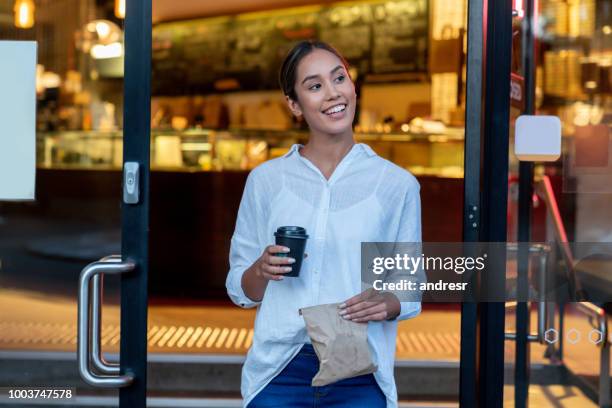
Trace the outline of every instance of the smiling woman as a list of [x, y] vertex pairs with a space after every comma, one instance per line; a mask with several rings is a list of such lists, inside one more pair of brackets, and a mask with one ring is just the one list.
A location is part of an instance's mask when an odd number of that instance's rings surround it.
[[[352, 125], [355, 114], [356, 92], [345, 59], [330, 45], [315, 40], [298, 43], [290, 52], [281, 67], [280, 84], [292, 114], [305, 120], [310, 130], [306, 145], [294, 144], [286, 155], [260, 164], [250, 173], [245, 187], [231, 244], [229, 272], [226, 283], [229, 297], [240, 307], [258, 307], [253, 342], [244, 365], [241, 386], [245, 402], [249, 408], [280, 406], [310, 406], [314, 404], [329, 407], [397, 407], [397, 395], [393, 373], [397, 321], [414, 317], [420, 312], [420, 302], [400, 302], [394, 294], [371, 291], [360, 292], [360, 244], [367, 241], [394, 242], [419, 242], [421, 238], [419, 185], [409, 172], [380, 157], [367, 144], [355, 144]], [[338, 304], [338, 317], [354, 323], [368, 324], [368, 344], [372, 346], [378, 368], [375, 373], [344, 379], [324, 387], [310, 386], [320, 365], [298, 310], [320, 304]], [[298, 278], [286, 275], [296, 263], [289, 248], [270, 244], [275, 230], [287, 225], [300, 226], [309, 233], [305, 251], [309, 256], [303, 261]]]
[[327, 43], [316, 41], [304, 41], [295, 46], [284, 61], [280, 71], [280, 84], [283, 91], [289, 108], [295, 117], [305, 119], [310, 131], [309, 142], [301, 148], [300, 153], [318, 167], [327, 180], [343, 157], [355, 143], [354, 141], [352, 125], [355, 114], [356, 98], [355, 86], [350, 77], [348, 64], [338, 51]]

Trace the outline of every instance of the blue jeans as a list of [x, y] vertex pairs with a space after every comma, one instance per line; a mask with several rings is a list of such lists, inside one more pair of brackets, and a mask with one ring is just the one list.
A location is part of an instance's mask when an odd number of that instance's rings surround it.
[[319, 361], [311, 344], [305, 344], [301, 350], [285, 368], [248, 404], [248, 408], [334, 408], [338, 407], [365, 408], [386, 408], [386, 398], [376, 382], [372, 374], [364, 375], [339, 381], [326, 386], [316, 387], [311, 386], [312, 379], [319, 370]]

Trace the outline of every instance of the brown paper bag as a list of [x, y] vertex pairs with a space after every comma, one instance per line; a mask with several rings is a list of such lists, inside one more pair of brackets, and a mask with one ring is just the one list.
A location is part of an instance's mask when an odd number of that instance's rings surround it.
[[308, 307], [300, 310], [306, 324], [307, 331], [320, 362], [319, 370], [312, 381], [312, 386], [324, 386], [344, 379], [376, 372], [377, 366], [373, 363], [367, 342], [367, 323], [356, 323], [342, 318], [339, 314], [338, 303]]

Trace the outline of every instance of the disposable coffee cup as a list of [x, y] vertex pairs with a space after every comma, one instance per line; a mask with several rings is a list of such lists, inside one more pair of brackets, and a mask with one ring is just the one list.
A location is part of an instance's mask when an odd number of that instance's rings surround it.
[[304, 228], [297, 226], [283, 226], [278, 228], [274, 234], [276, 239], [276, 245], [285, 246], [291, 250], [287, 253], [277, 253], [276, 256], [285, 257], [291, 257], [295, 259], [295, 263], [291, 264], [292, 270], [289, 272], [284, 274], [283, 276], [294, 277], [298, 277], [303, 259], [306, 243], [308, 236]]

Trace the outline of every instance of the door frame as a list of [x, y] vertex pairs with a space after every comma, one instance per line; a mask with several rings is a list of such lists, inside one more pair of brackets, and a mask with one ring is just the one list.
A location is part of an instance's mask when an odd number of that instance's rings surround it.
[[[506, 242], [507, 181], [508, 175], [509, 112], [512, 1], [468, 0], [468, 37], [464, 179], [464, 217], [463, 240], [467, 242], [483, 241]], [[149, 261], [148, 256], [150, 148], [150, 110], [152, 14], [152, 0], [131, 0], [126, 3], [125, 38], [123, 162], [137, 162], [139, 166], [140, 201], [136, 204], [122, 203], [122, 258], [136, 263], [136, 271], [121, 276], [121, 343], [120, 372], [134, 375], [134, 383], [120, 390], [120, 408], [144, 407], [146, 403], [147, 363], [147, 318]], [[504, 331], [505, 308], [503, 303], [463, 303], [461, 310], [460, 407], [484, 406], [503, 407]], [[495, 270], [502, 272], [494, 284], [505, 285], [505, 264]]]
[[[468, 242], [506, 242], [507, 216], [510, 92], [510, 68], [512, 44], [512, 1], [482, 0], [468, 0], [468, 39], [464, 168], [464, 218], [463, 241]], [[501, 302], [478, 303], [462, 303], [461, 325], [460, 380], [460, 407], [503, 407], [505, 320], [505, 305]], [[481, 277], [481, 283], [494, 290], [505, 290], [505, 259], [498, 259], [491, 267], [495, 274], [486, 274]]]
[[147, 324], [149, 252], [149, 184], [150, 162], [150, 109], [152, 14], [152, 0], [131, 0], [126, 2], [124, 53], [124, 91], [123, 162], [137, 162], [139, 169], [139, 201], [135, 204], [127, 204], [123, 199], [121, 206], [121, 242], [122, 260], [133, 261], [136, 266], [134, 272], [121, 275], [121, 327], [120, 370], [122, 374], [131, 373], [135, 380], [128, 386], [119, 389], [119, 407], [124, 408], [146, 407], [147, 371]]

